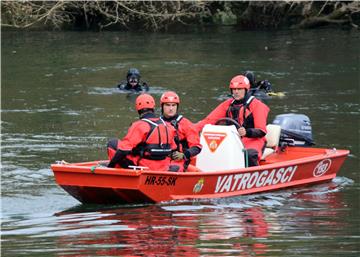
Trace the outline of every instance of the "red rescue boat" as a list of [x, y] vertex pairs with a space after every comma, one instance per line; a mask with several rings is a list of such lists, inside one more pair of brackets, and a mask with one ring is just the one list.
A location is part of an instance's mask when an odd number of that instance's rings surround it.
[[129, 203], [153, 203], [157, 202], [186, 199], [223, 198], [269, 191], [324, 182], [332, 180], [340, 169], [348, 154], [349, 150], [341, 150], [309, 147], [312, 143], [312, 139], [310, 121], [307, 116], [298, 114], [286, 114], [277, 116], [273, 123], [267, 126], [267, 145], [262, 159], [259, 166], [251, 167], [246, 167], [246, 155], [241, 141], [234, 126], [220, 126], [206, 125], [202, 131], [201, 142], [203, 146], [202, 152], [196, 157], [196, 166], [190, 165], [188, 171], [183, 173], [151, 170], [138, 167], [132, 169], [110, 168], [106, 167], [107, 161], [99, 161], [69, 164], [63, 161], [57, 164], [51, 165], [57, 183], [67, 192], [82, 203], [108, 204]]
[[348, 150], [342, 150], [298, 147], [288, 147], [284, 152], [280, 151], [269, 156], [259, 166], [235, 170], [204, 172], [197, 171], [181, 173], [158, 171], [107, 168], [102, 166], [103, 161], [69, 164], [64, 163], [51, 165], [57, 183], [66, 191], [82, 203], [110, 204], [123, 203], [151, 203], [182, 199], [216, 198], [227, 197], [256, 193], [323, 182], [331, 180], [335, 177], [349, 152]]

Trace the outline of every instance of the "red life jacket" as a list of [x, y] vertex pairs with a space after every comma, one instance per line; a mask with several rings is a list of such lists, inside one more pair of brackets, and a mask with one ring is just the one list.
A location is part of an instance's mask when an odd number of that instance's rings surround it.
[[142, 158], [153, 160], [163, 160], [170, 155], [172, 150], [171, 147], [171, 140], [173, 140], [170, 133], [169, 129], [166, 124], [161, 118], [151, 120], [145, 118], [140, 120], [147, 122], [150, 126], [150, 130], [146, 137], [145, 141], [139, 144], [134, 151], [134, 153]]

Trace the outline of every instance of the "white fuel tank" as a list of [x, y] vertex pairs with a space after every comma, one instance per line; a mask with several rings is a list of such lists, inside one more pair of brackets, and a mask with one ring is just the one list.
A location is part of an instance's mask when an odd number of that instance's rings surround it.
[[196, 167], [203, 171], [222, 171], [234, 169], [244, 168], [245, 166], [244, 152], [243, 151], [244, 147], [235, 126], [231, 126], [213, 125], [208, 124], [204, 126], [201, 134], [200, 141], [202, 145], [202, 150], [196, 159]]

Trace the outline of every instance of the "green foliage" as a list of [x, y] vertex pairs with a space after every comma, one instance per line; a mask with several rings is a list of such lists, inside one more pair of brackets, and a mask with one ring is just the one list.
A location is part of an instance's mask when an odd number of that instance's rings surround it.
[[224, 9], [222, 10], [217, 9], [217, 13], [213, 16], [213, 22], [216, 24], [221, 25], [225, 25], [227, 26], [232, 25], [236, 25], [237, 23], [237, 16], [232, 12], [231, 7], [231, 3], [227, 2], [226, 2], [224, 6]]

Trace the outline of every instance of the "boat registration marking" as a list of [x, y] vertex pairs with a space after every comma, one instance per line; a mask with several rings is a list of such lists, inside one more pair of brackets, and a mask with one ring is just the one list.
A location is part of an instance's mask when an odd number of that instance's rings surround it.
[[162, 186], [164, 185], [169, 186], [175, 186], [176, 184], [177, 177], [169, 176], [147, 176], [144, 184], [147, 185], [157, 185]]
[[270, 170], [259, 171], [248, 173], [241, 173], [232, 175], [218, 176], [218, 177], [215, 189], [215, 193], [229, 192], [242, 190], [256, 188], [284, 183], [291, 181], [296, 171], [297, 166], [289, 166], [289, 167]]

